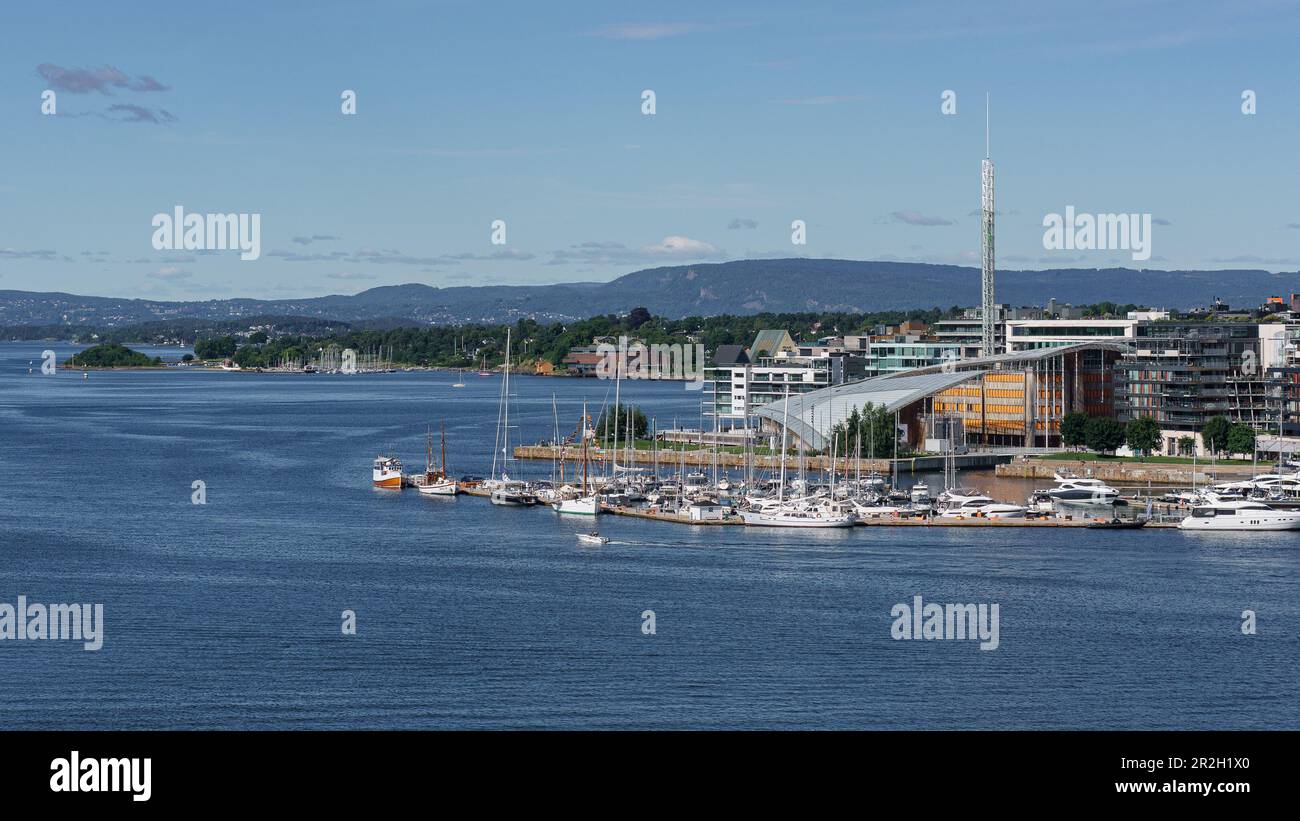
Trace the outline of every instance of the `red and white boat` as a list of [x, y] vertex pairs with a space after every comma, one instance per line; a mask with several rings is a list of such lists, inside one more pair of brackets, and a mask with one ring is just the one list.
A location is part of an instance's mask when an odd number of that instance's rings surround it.
[[380, 455], [374, 462], [372, 472], [372, 483], [374, 487], [383, 488], [400, 489], [402, 485], [403, 474], [401, 461], [395, 457]]

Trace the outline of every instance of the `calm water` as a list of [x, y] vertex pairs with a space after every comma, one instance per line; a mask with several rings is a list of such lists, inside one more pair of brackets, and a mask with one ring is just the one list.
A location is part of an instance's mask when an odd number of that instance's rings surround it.
[[[562, 519], [548, 509], [499, 509], [478, 498], [435, 499], [369, 488], [370, 460], [391, 442], [412, 468], [423, 462], [425, 427], [446, 420], [451, 471], [485, 474], [490, 458], [500, 380], [469, 375], [459, 390], [449, 375], [287, 376], [170, 371], [39, 375], [39, 352], [50, 345], [0, 343], [0, 601], [103, 602], [107, 626], [103, 650], [88, 653], [76, 642], [0, 642], [0, 726], [32, 728], [698, 728], [1297, 728], [1300, 539], [1293, 536], [1203, 537], [1179, 533], [864, 528], [818, 532], [686, 527], [606, 516], [598, 524], [615, 542], [600, 549], [579, 547], [573, 537], [590, 522]], [[998, 602], [1001, 647], [985, 653], [970, 641], [893, 641], [890, 608], [918, 594], [933, 602]], [[572, 429], [584, 395], [597, 406], [607, 394], [605, 382], [519, 378], [518, 411], [525, 440], [550, 435], [552, 392], [559, 392], [562, 429]], [[630, 399], [660, 419], [698, 425], [698, 394], [644, 382], [629, 388]], [[1239, 615], [1247, 607], [1259, 613], [1259, 636], [1241, 636]], [[358, 635], [341, 636], [340, 612], [357, 612]], [[207, 505], [190, 504], [192, 481], [207, 483]], [[642, 635], [640, 613], [655, 610], [657, 635]]]

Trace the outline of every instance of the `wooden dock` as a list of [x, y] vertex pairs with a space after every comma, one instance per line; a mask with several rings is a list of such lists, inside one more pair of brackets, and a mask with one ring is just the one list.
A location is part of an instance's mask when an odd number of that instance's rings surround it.
[[[1079, 518], [1052, 517], [1016, 519], [975, 517], [955, 518], [908, 516], [888, 516], [871, 518], [859, 518], [855, 525], [861, 527], [946, 527], [985, 528], [1042, 528], [1083, 527], [1110, 520], [1103, 517]], [[651, 508], [635, 508], [623, 506], [602, 506], [601, 513], [678, 524], [701, 526], [743, 526], [745, 521], [737, 514], [730, 514], [719, 520], [693, 520], [689, 516]], [[462, 495], [486, 498], [490, 497], [490, 491], [477, 485], [461, 485]], [[1176, 522], [1152, 522], [1147, 523], [1146, 528], [1177, 528]], [[413, 487], [413, 475], [404, 479], [404, 486]]]

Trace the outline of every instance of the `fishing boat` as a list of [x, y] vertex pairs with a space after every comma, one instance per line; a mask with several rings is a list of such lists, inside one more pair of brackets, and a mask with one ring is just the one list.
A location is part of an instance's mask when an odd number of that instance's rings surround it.
[[580, 543], [594, 545], [604, 545], [609, 543], [611, 539], [602, 536], [595, 532], [590, 533], [579, 533], [576, 537]]
[[446, 471], [445, 426], [440, 432], [441, 448], [441, 462], [439, 467], [435, 472], [432, 462], [432, 441], [430, 432], [428, 443], [428, 453], [425, 474], [416, 480], [416, 485], [419, 492], [426, 495], [449, 496], [456, 496], [459, 492], [459, 485], [455, 480], [448, 477]]
[[401, 489], [403, 480], [402, 465], [400, 460], [393, 456], [386, 456], [380, 455], [375, 459], [372, 469], [372, 485], [379, 488], [392, 489]]

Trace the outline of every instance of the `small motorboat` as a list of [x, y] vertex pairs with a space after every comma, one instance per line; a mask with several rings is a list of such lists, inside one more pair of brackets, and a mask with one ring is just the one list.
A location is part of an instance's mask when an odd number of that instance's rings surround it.
[[609, 544], [610, 538], [604, 537], [597, 533], [592, 533], [581, 533], [577, 534], [577, 539], [581, 544], [600, 545]]
[[1116, 518], [1106, 521], [1093, 521], [1086, 524], [1086, 528], [1099, 529], [1138, 529], [1144, 527], [1147, 523], [1147, 519], [1140, 519], [1124, 520]]

